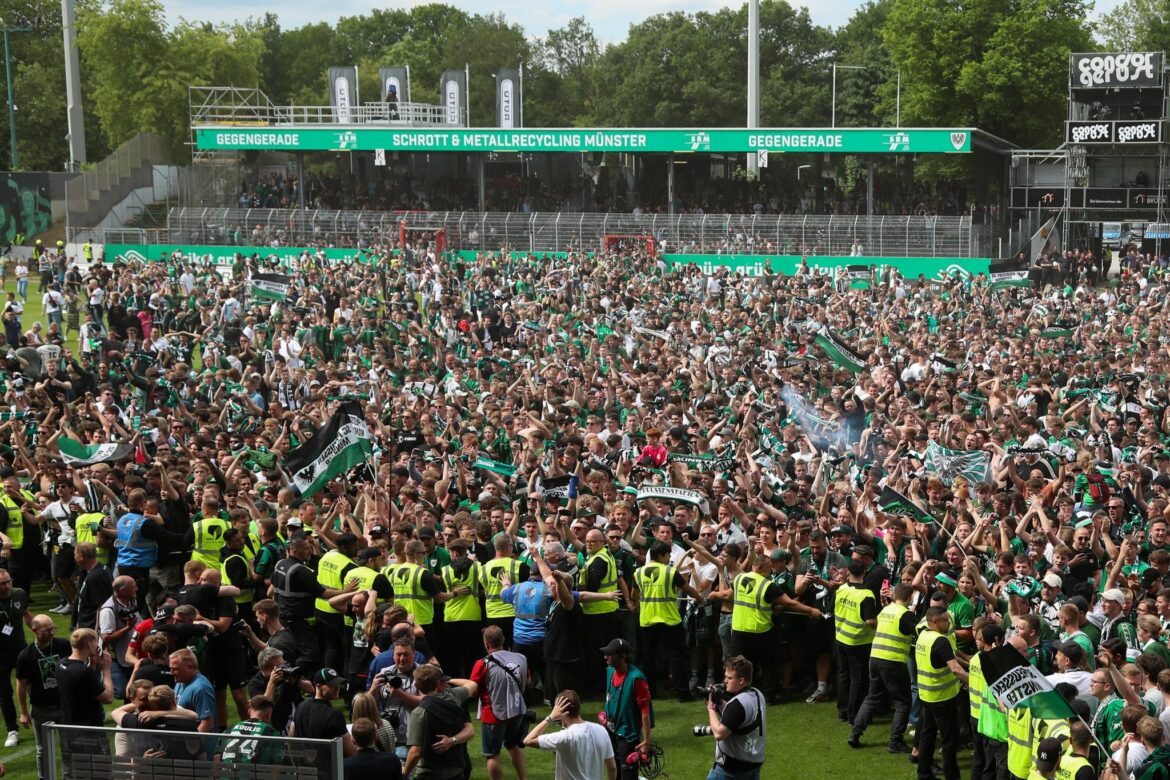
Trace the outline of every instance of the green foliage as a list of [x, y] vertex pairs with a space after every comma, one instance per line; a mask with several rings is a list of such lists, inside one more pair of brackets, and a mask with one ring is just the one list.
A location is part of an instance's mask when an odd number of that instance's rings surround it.
[[1105, 45], [1112, 50], [1131, 51], [1170, 51], [1170, 0], [1125, 0], [1103, 16], [1098, 24], [1098, 32]]

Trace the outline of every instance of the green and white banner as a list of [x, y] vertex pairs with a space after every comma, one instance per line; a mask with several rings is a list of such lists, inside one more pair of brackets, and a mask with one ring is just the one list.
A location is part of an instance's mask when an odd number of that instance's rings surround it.
[[372, 256], [359, 249], [317, 249], [302, 247], [231, 246], [219, 245], [141, 244], [105, 244], [104, 249], [104, 261], [111, 264], [120, 257], [127, 261], [147, 262], [167, 262], [177, 251], [184, 262], [202, 265], [231, 266], [236, 262], [238, 254], [250, 257], [255, 254], [263, 258], [274, 257], [281, 261], [297, 260], [307, 253], [317, 258], [322, 252], [325, 260], [332, 263], [345, 262], [371, 263]]
[[705, 454], [695, 454], [669, 453], [668, 458], [668, 463], [682, 463], [691, 469], [703, 472], [727, 472], [735, 465], [735, 457], [721, 456], [717, 457], [709, 453]]
[[[668, 254], [662, 256], [669, 268], [678, 265], [698, 265], [703, 272], [709, 274], [720, 268], [728, 268], [735, 272], [751, 276], [762, 276], [768, 273], [794, 275], [803, 258], [799, 255], [703, 254]], [[966, 277], [988, 272], [990, 260], [985, 258], [927, 257], [898, 257], [883, 256], [865, 258], [865, 264], [877, 267], [878, 279], [885, 278], [886, 269], [893, 268], [909, 280], [922, 275], [928, 278], [951, 277], [955, 275]], [[835, 256], [805, 256], [809, 269], [814, 272], [831, 272], [838, 268], [856, 266], [858, 258]]]
[[278, 301], [283, 301], [287, 298], [291, 288], [292, 277], [288, 275], [268, 273], [253, 273], [251, 277], [251, 292], [254, 297], [263, 298]]
[[834, 364], [855, 374], [865, 370], [865, 361], [847, 345], [844, 340], [830, 330], [824, 332], [815, 338], [815, 343], [823, 349]]
[[644, 485], [637, 490], [636, 501], [640, 502], [644, 500], [658, 500], [678, 502], [697, 507], [706, 515], [710, 515], [710, 509], [706, 498], [700, 492], [691, 490], [666, 486]]
[[105, 443], [93, 445], [86, 445], [79, 441], [62, 435], [57, 440], [57, 445], [64, 463], [71, 466], [86, 466], [101, 463], [112, 463], [127, 459], [135, 454], [137, 448], [133, 445], [125, 442]]
[[294, 485], [304, 497], [312, 496], [335, 477], [365, 462], [372, 456], [373, 448], [371, 437], [359, 403], [352, 401], [341, 404], [323, 428], [305, 443], [285, 454], [285, 471], [290, 474]]
[[831, 128], [778, 128], [756, 129], [732, 128], [597, 128], [481, 129], [459, 128], [400, 128], [350, 126], [317, 126], [256, 128], [202, 126], [195, 128], [197, 150], [248, 149], [298, 151], [543, 152], [728, 153], [767, 151], [779, 152], [909, 154], [932, 153], [970, 153], [972, 130], [965, 128]]
[[1001, 263], [993, 263], [989, 267], [990, 290], [1004, 289], [1012, 287], [1030, 287], [1031, 283], [1027, 263], [1020, 263], [1013, 260]]

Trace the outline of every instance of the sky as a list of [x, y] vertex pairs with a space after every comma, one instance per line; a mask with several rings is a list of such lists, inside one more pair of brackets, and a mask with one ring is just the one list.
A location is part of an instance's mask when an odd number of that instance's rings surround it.
[[[470, 13], [485, 14], [503, 12], [510, 21], [520, 23], [530, 36], [541, 36], [548, 30], [560, 27], [574, 17], [583, 16], [591, 23], [600, 41], [614, 44], [624, 39], [629, 26], [655, 14], [677, 10], [691, 12], [716, 10], [731, 3], [718, 0], [558, 0], [552, 2], [546, 0], [443, 0]], [[279, 4], [255, 3], [242, 8], [237, 0], [163, 0], [169, 19], [173, 22], [183, 18], [194, 21], [234, 21], [248, 15], [260, 17], [270, 10], [278, 15], [283, 27], [290, 28], [317, 21], [335, 22], [339, 17], [366, 14], [375, 6], [367, 0], [335, 0], [323, 6], [318, 0], [285, 0]], [[855, 9], [861, 4], [860, 0], [819, 0], [811, 5], [810, 14], [816, 24], [837, 28], [845, 24]], [[1097, 0], [1097, 13], [1105, 13], [1117, 5], [1120, 0]], [[427, 0], [404, 0], [389, 7], [407, 7], [423, 3]], [[791, 0], [793, 5], [809, 5]]]

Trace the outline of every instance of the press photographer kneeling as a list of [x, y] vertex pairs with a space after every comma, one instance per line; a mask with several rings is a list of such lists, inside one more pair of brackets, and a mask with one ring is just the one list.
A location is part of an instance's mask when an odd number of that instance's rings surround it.
[[710, 725], [694, 727], [695, 736], [710, 735], [717, 739], [715, 761], [707, 780], [759, 780], [765, 756], [766, 705], [762, 692], [752, 686], [753, 664], [741, 655], [730, 657], [725, 663], [724, 685], [709, 688], [707, 703]]

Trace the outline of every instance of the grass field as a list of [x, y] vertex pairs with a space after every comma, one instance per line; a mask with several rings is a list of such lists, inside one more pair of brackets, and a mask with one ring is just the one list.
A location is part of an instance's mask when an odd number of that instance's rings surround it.
[[[912, 779], [914, 769], [903, 755], [890, 755], [885, 748], [889, 717], [878, 720], [867, 733], [861, 751], [847, 747], [848, 727], [838, 721], [833, 703], [810, 705], [800, 701], [768, 708], [766, 764], [763, 777], [802, 780], [864, 777], [868, 780]], [[704, 779], [713, 762], [714, 742], [711, 737], [692, 738], [691, 726], [708, 722], [704, 705], [700, 700], [686, 705], [669, 700], [655, 703], [657, 722], [653, 739], [665, 749], [665, 775], [676, 780]], [[31, 780], [36, 777], [33, 736], [30, 730], [21, 730], [21, 743], [13, 749], [0, 749], [0, 760], [7, 765], [8, 777]], [[529, 777], [540, 780], [553, 777], [553, 754], [535, 750], [526, 750]], [[57, 605], [56, 595], [48, 592], [46, 582], [34, 584], [31, 612], [36, 615]], [[42, 308], [34, 279], [22, 323], [25, 330], [41, 318]], [[474, 768], [473, 777], [486, 779], [487, 773], [479, 749], [478, 736], [469, 746]], [[68, 637], [69, 618], [53, 615], [59, 637]], [[511, 764], [504, 758], [504, 778], [516, 777]], [[595, 713], [600, 704], [586, 702], [585, 712]], [[15, 282], [10, 279], [4, 291], [15, 291]], [[66, 343], [73, 350], [76, 346], [76, 336]], [[549, 708], [543, 707], [537, 709], [542, 718]]]

